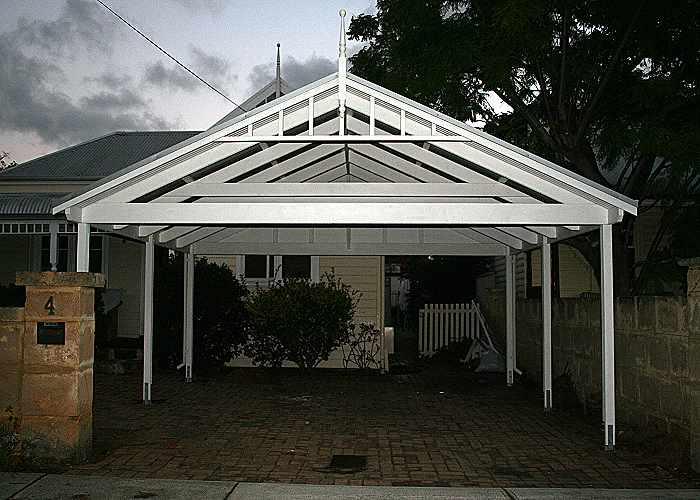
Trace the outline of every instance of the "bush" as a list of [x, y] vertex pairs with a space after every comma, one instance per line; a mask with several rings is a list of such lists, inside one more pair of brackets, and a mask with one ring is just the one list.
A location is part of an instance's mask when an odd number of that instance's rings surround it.
[[244, 301], [248, 290], [227, 265], [208, 262], [206, 258], [196, 260], [194, 283], [194, 316], [193, 320], [194, 350], [194, 367], [220, 368], [234, 357], [240, 355], [245, 338], [246, 312]]
[[343, 354], [343, 362], [346, 369], [351, 363], [360, 369], [366, 370], [380, 368], [380, 361], [379, 356], [380, 352], [381, 332], [376, 326], [370, 323], [363, 323], [359, 325], [359, 331], [355, 332], [350, 338], [347, 345], [342, 346]]
[[[220, 368], [233, 357], [239, 355], [245, 338], [245, 308], [242, 301], [249, 291], [245, 286], [226, 265], [209, 262], [205, 257], [195, 261], [193, 320], [193, 359], [195, 371], [203, 371]], [[157, 261], [155, 294], [154, 298], [155, 306], [155, 347], [162, 367], [172, 367], [182, 361], [183, 313], [183, 259], [181, 255], [163, 254]]]
[[273, 283], [269, 289], [259, 289], [254, 292], [247, 303], [248, 315], [248, 341], [244, 349], [245, 355], [251, 358], [255, 364], [271, 367], [280, 367], [285, 359], [296, 363], [300, 368], [309, 369], [316, 367], [322, 360], [327, 360], [330, 353], [349, 341], [354, 328], [353, 319], [359, 297], [358, 293], [331, 275], [325, 275], [320, 282], [314, 283], [307, 279], [289, 279]]

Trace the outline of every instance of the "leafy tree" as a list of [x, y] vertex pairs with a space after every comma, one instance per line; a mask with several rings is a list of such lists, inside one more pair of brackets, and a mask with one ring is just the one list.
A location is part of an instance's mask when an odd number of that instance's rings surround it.
[[353, 319], [359, 297], [357, 292], [330, 275], [325, 275], [321, 282], [315, 283], [307, 279], [287, 279], [273, 283], [269, 289], [259, 289], [253, 292], [247, 304], [249, 319], [248, 329], [249, 339], [244, 351], [256, 364], [278, 368], [287, 359], [304, 369], [314, 368], [323, 360], [327, 360], [331, 352], [348, 342], [354, 329]]
[[[682, 205], [700, 189], [700, 95], [697, 88], [700, 74], [700, 4], [695, 0], [681, 0], [669, 3], [640, 0], [601, 1], [597, 0], [430, 0], [421, 1], [377, 0], [377, 14], [353, 17], [348, 35], [366, 45], [351, 58], [353, 72], [460, 119], [483, 122], [485, 130], [539, 154], [597, 182], [636, 199], [669, 199]], [[625, 249], [632, 236], [630, 216], [615, 231], [618, 291], [633, 287], [631, 254]], [[598, 252], [590, 246], [590, 236], [572, 240], [598, 271]], [[492, 108], [493, 95], [512, 109], [505, 112]]]

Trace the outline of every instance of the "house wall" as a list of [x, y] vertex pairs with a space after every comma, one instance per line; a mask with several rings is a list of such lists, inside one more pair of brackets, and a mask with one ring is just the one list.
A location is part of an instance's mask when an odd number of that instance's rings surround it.
[[32, 247], [32, 235], [0, 235], [0, 285], [15, 284], [15, 275], [17, 271], [31, 271], [33, 258]]
[[143, 332], [143, 315], [142, 311], [143, 297], [143, 270], [144, 244], [114, 237], [110, 239], [108, 288], [122, 289], [122, 302], [118, 310], [118, 335], [128, 337], [140, 337]]

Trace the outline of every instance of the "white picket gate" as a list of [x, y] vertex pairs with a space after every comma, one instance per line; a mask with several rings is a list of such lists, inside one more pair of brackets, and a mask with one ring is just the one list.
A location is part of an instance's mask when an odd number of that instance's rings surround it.
[[449, 343], [459, 341], [466, 338], [473, 339], [479, 338], [485, 326], [477, 303], [471, 301], [470, 303], [454, 304], [425, 304], [423, 309], [419, 309], [419, 328], [418, 341], [419, 353], [425, 355], [431, 355]]

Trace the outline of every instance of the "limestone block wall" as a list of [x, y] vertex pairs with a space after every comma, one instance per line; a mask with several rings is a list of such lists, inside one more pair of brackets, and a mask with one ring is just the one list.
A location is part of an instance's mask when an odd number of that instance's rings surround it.
[[[696, 470], [700, 470], [700, 266], [691, 266], [688, 273], [688, 297], [665, 297], [659, 296], [623, 297], [616, 300], [615, 318], [616, 386], [617, 417], [620, 424], [642, 428], [651, 435], [662, 433], [672, 435], [682, 442], [690, 442]], [[600, 300], [595, 298], [555, 299], [552, 308], [552, 357], [554, 378], [566, 372], [570, 375], [580, 400], [592, 411], [598, 411], [601, 395], [601, 353]], [[542, 379], [542, 307], [539, 299], [517, 301], [516, 319], [517, 366], [539, 383]], [[505, 347], [505, 290], [492, 290], [482, 306], [498, 344]], [[556, 387], [552, 399], [557, 406]]]
[[[4, 412], [5, 408], [12, 407], [13, 413], [18, 410], [20, 400], [22, 376], [22, 372], [24, 325], [24, 308], [9, 308], [0, 308], [0, 368], [0, 411]], [[5, 415], [0, 412], [0, 416], [4, 419]]]

